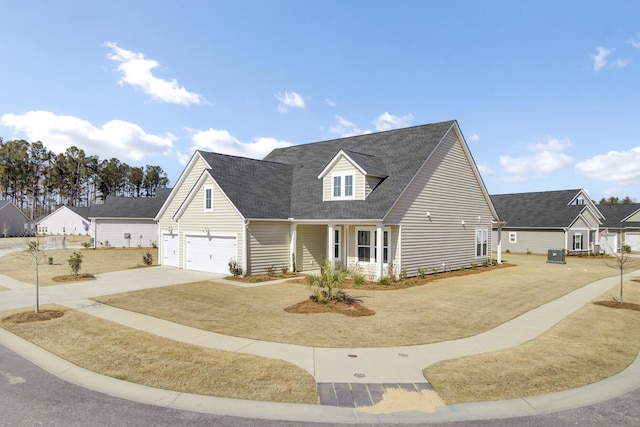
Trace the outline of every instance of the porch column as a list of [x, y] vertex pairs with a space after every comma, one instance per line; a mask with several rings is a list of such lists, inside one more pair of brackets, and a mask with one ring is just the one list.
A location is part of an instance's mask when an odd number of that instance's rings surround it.
[[384, 228], [382, 222], [376, 225], [376, 270], [376, 280], [380, 280], [383, 276], [383, 246]]
[[290, 270], [291, 272], [295, 272], [295, 268], [298, 260], [295, 260], [297, 262], [294, 262], [294, 258], [296, 252], [297, 244], [297, 224], [293, 222], [290, 222], [290, 248], [289, 252]]
[[330, 223], [327, 225], [328, 233], [328, 244], [326, 254], [326, 258], [329, 262], [332, 269], [335, 268], [335, 262], [333, 254], [333, 250], [335, 242], [334, 227], [334, 223]]
[[498, 225], [497, 240], [497, 262], [498, 264], [502, 264], [502, 255], [501, 257], [502, 251], [502, 225], [500, 224]]

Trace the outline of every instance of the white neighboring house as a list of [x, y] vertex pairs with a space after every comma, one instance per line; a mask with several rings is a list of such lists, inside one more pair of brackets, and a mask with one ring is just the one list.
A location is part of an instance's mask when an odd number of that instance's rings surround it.
[[598, 207], [605, 217], [600, 235], [600, 250], [607, 253], [614, 251], [620, 251], [625, 245], [629, 246], [632, 252], [640, 252], [640, 203], [630, 203], [628, 204], [598, 205]]
[[156, 247], [158, 236], [158, 222], [154, 219], [172, 189], [158, 189], [155, 197], [107, 197], [105, 203], [92, 206], [89, 216], [91, 222], [90, 229], [93, 247], [122, 247], [126, 248], [137, 247]]
[[50, 214], [40, 219], [37, 223], [37, 230], [40, 235], [89, 235], [90, 229], [90, 222], [89, 217], [90, 207], [77, 207], [61, 206]]

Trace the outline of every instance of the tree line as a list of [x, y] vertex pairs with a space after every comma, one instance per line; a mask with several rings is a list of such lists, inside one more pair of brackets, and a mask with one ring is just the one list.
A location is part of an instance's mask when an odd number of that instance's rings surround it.
[[65, 152], [56, 154], [46, 148], [42, 142], [38, 141], [30, 143], [24, 140], [13, 140], [4, 142], [0, 136], [0, 199], [11, 201], [21, 209], [32, 219], [51, 212], [61, 205], [80, 207], [89, 207], [98, 201], [104, 201], [107, 196], [153, 197], [158, 188], [166, 188], [169, 182], [165, 171], [159, 166], [147, 165], [143, 168], [130, 166], [115, 158], [101, 160], [97, 155], [87, 156], [83, 150], [75, 146], [68, 147]]
[[619, 197], [612, 196], [608, 198], [602, 198], [599, 203], [601, 205], [625, 204], [629, 204], [634, 203], [632, 199], [628, 196], [622, 199], [617, 198]]

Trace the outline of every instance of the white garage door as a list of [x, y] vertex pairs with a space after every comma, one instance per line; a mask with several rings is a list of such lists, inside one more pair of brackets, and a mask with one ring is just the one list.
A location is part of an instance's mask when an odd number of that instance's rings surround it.
[[162, 265], [178, 267], [179, 255], [178, 256], [179, 244], [179, 238], [177, 234], [163, 234], [163, 243], [162, 245], [163, 255]]
[[610, 254], [614, 253], [617, 249], [617, 234], [606, 234], [600, 237], [600, 249], [606, 253]]
[[229, 268], [228, 264], [231, 259], [236, 259], [236, 236], [186, 236], [185, 268], [193, 270], [204, 271], [224, 274], [229, 272]]
[[627, 232], [625, 236], [625, 244], [630, 246], [632, 251], [640, 251], [640, 233], [631, 232]]

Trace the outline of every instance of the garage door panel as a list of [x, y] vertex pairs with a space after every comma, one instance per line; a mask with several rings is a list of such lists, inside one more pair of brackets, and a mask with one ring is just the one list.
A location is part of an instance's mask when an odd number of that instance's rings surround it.
[[235, 259], [237, 244], [235, 236], [213, 236], [186, 236], [186, 268], [194, 270], [221, 273], [223, 274], [228, 272], [228, 263], [231, 258]]

